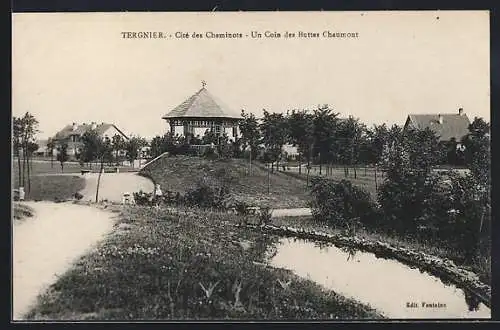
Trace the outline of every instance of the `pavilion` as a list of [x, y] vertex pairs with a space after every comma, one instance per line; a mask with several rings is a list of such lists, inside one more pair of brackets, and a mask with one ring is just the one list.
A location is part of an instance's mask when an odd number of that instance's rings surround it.
[[208, 129], [222, 136], [225, 132], [231, 140], [235, 140], [239, 134], [238, 126], [241, 116], [232, 111], [207, 91], [206, 84], [203, 80], [201, 89], [161, 118], [166, 120], [170, 127], [170, 132], [176, 135], [202, 137]]

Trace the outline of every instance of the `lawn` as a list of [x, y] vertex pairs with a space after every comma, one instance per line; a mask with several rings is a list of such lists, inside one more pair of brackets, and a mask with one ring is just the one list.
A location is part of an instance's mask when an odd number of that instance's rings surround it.
[[309, 193], [304, 181], [280, 172], [275, 172], [270, 175], [269, 194], [268, 190], [268, 171], [264, 166], [257, 163], [252, 165], [252, 171], [249, 175], [249, 162], [241, 159], [213, 160], [199, 157], [179, 156], [175, 157], [164, 157], [142, 169], [140, 173], [152, 179], [155, 183], [159, 183], [163, 189], [182, 193], [194, 187], [201, 179], [212, 180], [219, 182], [226, 180], [230, 181], [231, 194], [236, 198], [253, 205], [264, 206], [275, 208], [291, 208], [306, 207], [309, 199]]
[[[32, 166], [31, 179], [31, 189], [29, 189], [26, 182], [25, 193], [25, 200], [47, 200], [52, 201], [70, 199], [77, 192], [81, 190], [85, 187], [85, 179], [80, 176], [80, 165], [76, 164], [66, 164], [64, 173], [75, 173], [75, 176], [71, 175], [52, 175], [50, 174], [60, 173], [60, 168], [56, 162], [52, 168], [50, 164], [51, 163], [33, 162]], [[18, 170], [17, 163], [13, 163], [12, 171], [13, 187], [17, 188], [19, 184]]]
[[265, 266], [266, 252], [279, 238], [232, 225], [240, 221], [236, 215], [209, 212], [195, 209], [186, 210], [179, 213], [136, 206], [123, 209], [115, 230], [100, 246], [78, 261], [75, 267], [59, 278], [39, 300], [34, 309], [27, 315], [28, 319], [74, 320], [79, 319], [135, 320], [230, 319], [338, 319], [381, 318], [379, 314], [369, 307], [325, 289], [288, 271]]
[[[85, 180], [81, 175], [82, 168], [79, 163], [71, 162], [64, 164], [64, 171], [62, 171], [59, 163], [54, 161], [53, 165], [48, 161], [33, 161], [30, 168], [31, 186], [30, 191], [27, 182], [25, 185], [25, 200], [63, 200], [72, 198], [75, 193], [81, 190], [85, 187]], [[13, 188], [18, 188], [19, 184], [19, 172], [17, 160], [12, 161], [12, 172]], [[119, 168], [120, 172], [138, 171], [128, 166]], [[114, 172], [115, 167], [106, 167], [105, 172]], [[93, 165], [92, 168], [95, 172], [98, 168], [98, 165]], [[54, 174], [75, 174], [73, 175], [56, 175]], [[85, 165], [84, 169], [89, 169], [89, 165]]]
[[[326, 167], [323, 167], [321, 176], [329, 178], [336, 181], [344, 180], [348, 180], [352, 182], [352, 184], [362, 188], [371, 194], [372, 198], [375, 199], [377, 195], [377, 190], [381, 185], [385, 178], [385, 174], [380, 168], [377, 171], [375, 180], [375, 171], [373, 167], [361, 167], [357, 169], [355, 177], [354, 171], [351, 167], [346, 177], [343, 167], [336, 167], [330, 168], [327, 172]], [[307, 180], [307, 171], [304, 166], [300, 175], [297, 168], [283, 172], [290, 176], [304, 181]], [[313, 166], [310, 172], [310, 176], [319, 176], [319, 166]]]
[[[77, 163], [72, 162], [64, 164], [64, 171], [61, 171], [60, 164], [55, 160], [52, 167], [50, 161], [43, 162], [41, 161], [33, 161], [30, 170], [30, 175], [33, 176], [40, 174], [47, 174], [70, 173], [80, 173], [82, 167]], [[13, 178], [17, 178], [19, 172], [17, 160], [13, 160], [12, 163]], [[21, 164], [21, 171], [22, 169], [22, 162]]]

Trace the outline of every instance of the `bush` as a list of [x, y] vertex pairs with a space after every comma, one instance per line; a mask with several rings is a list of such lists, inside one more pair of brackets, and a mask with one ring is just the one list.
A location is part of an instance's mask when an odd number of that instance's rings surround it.
[[203, 208], [207, 208], [224, 209], [226, 204], [225, 202], [228, 197], [229, 199], [229, 190], [226, 186], [222, 186], [215, 183], [212, 184], [206, 179], [199, 182], [196, 187], [187, 191], [184, 197], [185, 203], [189, 206], [197, 206]]
[[359, 187], [353, 186], [350, 181], [344, 180], [337, 182], [333, 180], [320, 177], [315, 177], [311, 179], [312, 188], [311, 193], [313, 198], [310, 204], [314, 218], [319, 221], [325, 221], [334, 227], [347, 228], [353, 219], [358, 218], [363, 223], [369, 225], [372, 220], [375, 213], [375, 206], [370, 197], [370, 193]]
[[464, 177], [452, 171], [441, 174], [428, 174], [427, 176], [407, 175], [396, 180], [386, 181], [381, 187], [379, 194], [379, 201], [385, 222], [382, 227], [386, 230], [441, 244], [458, 251], [467, 263], [478, 255], [489, 255], [491, 212], [491, 207], [489, 201], [489, 192], [483, 192], [475, 179], [471, 176]]
[[261, 209], [260, 207], [259, 220], [259, 224], [262, 225], [267, 225], [271, 223], [272, 213], [272, 212], [271, 208], [267, 207], [262, 207]]
[[209, 147], [203, 152], [202, 156], [208, 159], [214, 160], [218, 158], [218, 154], [216, 152], [214, 148], [210, 147]]
[[433, 228], [439, 218], [435, 212], [441, 205], [443, 196], [438, 192], [438, 177], [433, 175], [425, 176], [409, 172], [395, 179], [385, 181], [381, 186], [378, 192], [378, 200], [386, 222], [381, 225], [386, 229], [400, 233], [417, 233], [418, 228]]
[[489, 189], [482, 189], [482, 185], [471, 176], [462, 177], [455, 174], [450, 176], [450, 187], [447, 192], [449, 202], [447, 206], [447, 222], [442, 225], [440, 229], [440, 236], [453, 244], [454, 247], [462, 251], [464, 258], [469, 262], [479, 254], [485, 256], [490, 255], [490, 247], [491, 206], [490, 193]]
[[141, 190], [138, 192], [134, 192], [133, 195], [136, 205], [147, 206], [151, 206], [152, 204], [152, 193], [146, 193]]
[[240, 201], [237, 201], [234, 206], [237, 215], [245, 216], [249, 215], [249, 209], [250, 205], [244, 202]]

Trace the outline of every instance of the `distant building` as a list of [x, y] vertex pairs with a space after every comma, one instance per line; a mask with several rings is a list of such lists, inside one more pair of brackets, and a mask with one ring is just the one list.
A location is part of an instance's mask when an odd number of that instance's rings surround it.
[[33, 153], [37, 156], [50, 156], [49, 150], [47, 148], [48, 140], [44, 139], [45, 140], [39, 140], [36, 142], [38, 146], [38, 149]]
[[82, 137], [86, 132], [91, 130], [95, 130], [99, 136], [103, 138], [108, 136], [111, 140], [114, 135], [120, 135], [125, 140], [130, 139], [124, 133], [113, 124], [105, 123], [98, 124], [94, 122], [90, 123], [91, 124], [83, 123], [84, 124], [73, 123], [64, 127], [64, 128], [55, 135], [53, 139], [56, 144], [63, 142], [66, 142], [68, 145], [68, 155], [72, 156], [76, 155], [83, 146]]
[[458, 112], [454, 114], [409, 114], [404, 126], [404, 130], [411, 128], [420, 129], [424, 129], [428, 128], [435, 132], [441, 142], [445, 142], [454, 139], [458, 142], [469, 133], [468, 128], [470, 124], [470, 120], [464, 112], [461, 107]]
[[209, 130], [221, 135], [227, 134], [230, 140], [235, 140], [239, 135], [239, 123], [241, 116], [230, 109], [208, 92], [203, 81], [201, 89], [161, 118], [168, 122], [170, 128], [170, 132], [175, 135], [201, 137]]

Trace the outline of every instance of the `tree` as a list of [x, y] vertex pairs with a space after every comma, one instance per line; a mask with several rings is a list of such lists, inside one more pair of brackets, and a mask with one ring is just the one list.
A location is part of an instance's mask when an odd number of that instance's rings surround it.
[[[27, 145], [27, 149], [28, 155], [30, 160], [31, 159], [34, 153], [39, 149], [39, 145], [35, 142], [31, 142], [30, 140]], [[30, 170], [32, 173], [32, 162], [30, 162]]]
[[21, 185], [22, 183], [22, 176], [23, 174], [21, 170], [21, 153], [22, 145], [23, 127], [23, 123], [21, 118], [13, 117], [13, 141], [14, 153], [17, 157], [18, 167], [18, 184]]
[[144, 147], [148, 145], [147, 141], [143, 138], [138, 136], [134, 136], [128, 139], [125, 143], [126, 158], [132, 165], [133, 166], [134, 161], [138, 158], [140, 150]]
[[30, 144], [34, 142], [36, 133], [38, 133], [38, 120], [32, 115], [27, 111], [21, 119], [20, 124], [21, 133], [21, 137], [23, 156], [23, 187], [26, 183], [24, 174], [26, 169], [28, 188], [29, 192], [31, 187], [30, 168]]
[[119, 134], [115, 134], [112, 138], [111, 144], [112, 142], [112, 147], [114, 155], [114, 160], [115, 158], [116, 163], [120, 163], [122, 159], [121, 159], [120, 155], [120, 151], [124, 150], [125, 148], [125, 142], [124, 138], [120, 135]]
[[384, 150], [384, 148], [388, 145], [389, 141], [389, 130], [384, 122], [383, 124], [379, 125], [373, 125], [372, 129], [368, 129], [366, 132], [367, 136], [367, 148], [366, 146], [367, 153], [365, 158], [367, 162], [373, 164], [377, 164], [381, 162]]
[[414, 129], [405, 131], [403, 135], [403, 142], [409, 156], [409, 165], [410, 169], [419, 172], [423, 175], [429, 174], [433, 167], [438, 164], [443, 157], [442, 152], [444, 151], [440, 146], [438, 137], [435, 132], [428, 128], [421, 130], [414, 130]]
[[474, 196], [474, 202], [480, 209], [479, 215], [480, 221], [478, 230], [479, 234], [478, 245], [481, 245], [481, 236], [485, 222], [489, 225], [491, 222], [491, 157], [490, 124], [477, 116], [469, 126], [469, 133], [463, 140], [465, 148], [465, 158], [467, 166], [471, 173], [468, 176], [470, 183], [469, 188], [474, 190], [470, 195]]
[[95, 201], [98, 202], [99, 191], [100, 187], [101, 176], [104, 171], [104, 164], [106, 160], [112, 153], [113, 148], [111, 143], [111, 139], [107, 137], [102, 138], [97, 135], [97, 139], [94, 141], [96, 146], [95, 155], [100, 164], [96, 190], [96, 196]]
[[366, 136], [365, 143], [363, 150], [363, 158], [367, 164], [374, 164], [374, 176], [375, 186], [376, 192], [378, 189], [377, 172], [377, 168], [383, 161], [384, 153], [390, 142], [390, 134], [388, 129], [385, 123], [380, 125], [375, 125], [370, 129], [366, 129]]
[[[263, 110], [264, 116], [262, 122], [259, 126], [260, 131], [262, 136], [262, 141], [266, 148], [266, 150], [269, 155], [271, 163], [278, 162], [280, 158], [282, 153], [282, 149], [284, 145], [288, 139], [288, 125], [287, 121], [285, 117], [282, 113], [270, 113], [265, 110]], [[273, 170], [273, 166], [272, 164], [271, 170]], [[278, 163], [277, 166], [278, 169]]]
[[160, 155], [164, 152], [162, 148], [163, 148], [162, 143], [163, 145], [163, 137], [159, 136], [156, 136], [151, 140], [150, 145], [150, 157], [153, 158], [154, 158]]
[[259, 124], [254, 114], [252, 113], [246, 113], [243, 109], [241, 112], [242, 119], [239, 124], [239, 129], [241, 133], [241, 137], [240, 141], [241, 145], [245, 150], [249, 148], [249, 161], [250, 167], [249, 171], [251, 175], [252, 159], [255, 159], [258, 154], [259, 150], [259, 146], [261, 138], [261, 133], [259, 129]]
[[[337, 148], [340, 158], [344, 164], [354, 168], [354, 178], [357, 178], [356, 166], [358, 163], [360, 158], [361, 146], [364, 142], [364, 133], [366, 130], [365, 126], [356, 118], [351, 116], [346, 120], [340, 122], [338, 129], [336, 140], [338, 144]], [[346, 175], [347, 177], [347, 170]]]
[[64, 170], [64, 164], [69, 158], [67, 151], [68, 146], [66, 142], [61, 142], [57, 147], [57, 154], [56, 158], [59, 163], [60, 163], [62, 173]]
[[314, 116], [313, 120], [314, 126], [314, 148], [313, 152], [315, 157], [316, 157], [320, 167], [320, 176], [322, 173], [322, 164], [326, 161], [332, 161], [332, 156], [336, 154], [335, 149], [335, 138], [337, 134], [338, 118], [339, 113], [335, 113], [328, 105], [318, 106], [318, 108], [314, 112]]
[[97, 160], [100, 164], [98, 177], [96, 191], [96, 204], [98, 201], [100, 182], [102, 173], [104, 170], [104, 163], [106, 159], [111, 154], [113, 149], [111, 141], [108, 137], [103, 138], [98, 134], [96, 130], [89, 130], [83, 134], [82, 137], [83, 146], [81, 154], [82, 159], [86, 162], [91, 162]]
[[46, 147], [47, 151], [50, 155], [51, 159], [51, 168], [53, 168], [53, 156], [54, 150], [56, 147], [56, 145], [53, 139], [51, 138], [49, 138]]
[[154, 158], [159, 156], [165, 152], [172, 154], [177, 154], [177, 145], [179, 144], [179, 140], [177, 136], [174, 136], [173, 132], [169, 132], [161, 136], [156, 136], [151, 140], [149, 152], [151, 157]]
[[100, 142], [100, 138], [96, 130], [88, 130], [83, 134], [81, 139], [83, 144], [82, 149], [80, 153], [80, 158], [84, 163], [88, 163], [90, 164], [96, 160], [97, 160], [97, 152], [98, 146]]
[[407, 233], [415, 233], [420, 226], [429, 227], [436, 219], [435, 213], [436, 205], [433, 201], [439, 200], [438, 185], [441, 179], [431, 172], [434, 165], [438, 163], [441, 158], [438, 137], [429, 129], [422, 130], [418, 129], [406, 129], [400, 136], [399, 127], [392, 127], [390, 134], [400, 137], [392, 140], [384, 155], [385, 159], [386, 179], [378, 192], [380, 204], [392, 229]]
[[297, 148], [299, 155], [299, 174], [302, 172], [301, 163], [303, 157], [306, 158], [308, 166], [308, 179], [314, 141], [314, 118], [313, 114], [309, 113], [305, 110], [300, 111], [292, 110], [292, 112], [287, 115], [290, 142]]
[[469, 126], [469, 133], [463, 138], [463, 144], [465, 147], [465, 161], [467, 166], [470, 170], [472, 175], [478, 180], [478, 182], [484, 186], [490, 186], [491, 182], [490, 175], [491, 162], [490, 141], [490, 125], [481, 118], [476, 117]]

